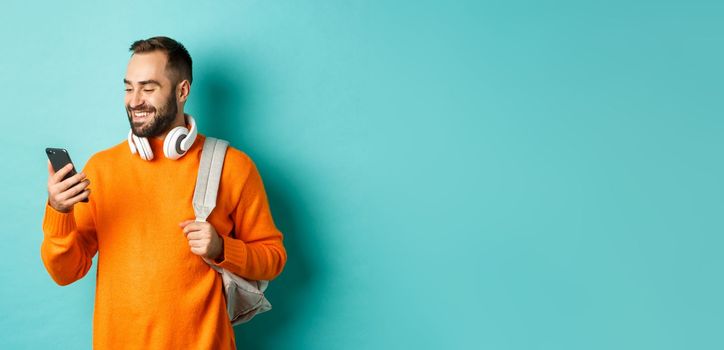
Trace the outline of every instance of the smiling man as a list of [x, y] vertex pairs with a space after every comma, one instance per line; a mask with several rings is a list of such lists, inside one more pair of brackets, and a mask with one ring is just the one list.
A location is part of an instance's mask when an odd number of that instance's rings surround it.
[[179, 113], [179, 103], [182, 110], [189, 93], [192, 80], [191, 67], [191, 59], [187, 51], [180, 45], [176, 50], [175, 55], [170, 55], [160, 50], [155, 50], [153, 45], [147, 41], [141, 41], [134, 44], [130, 49], [136, 53], [130, 59], [127, 72], [127, 77], [123, 79], [125, 86], [126, 96], [125, 100], [126, 108], [133, 133], [140, 137], [151, 137], [160, 135], [169, 130], [171, 125], [183, 125], [183, 112]]
[[197, 131], [194, 118], [183, 111], [190, 93], [192, 81], [192, 60], [183, 45], [167, 37], [155, 37], [134, 42], [130, 49], [132, 53], [123, 82], [125, 86], [125, 104], [131, 131], [123, 142], [94, 154], [80, 173], [62, 181], [70, 166], [55, 172], [49, 164], [48, 196], [43, 224], [44, 237], [41, 247], [41, 257], [50, 276], [60, 285], [67, 285], [86, 276], [97, 253], [98, 259], [93, 331], [93, 349], [235, 349], [234, 333], [227, 314], [221, 276], [209, 264], [222, 267], [240, 276], [254, 280], [271, 280], [281, 273], [287, 258], [282, 235], [273, 222], [262, 180], [252, 160], [240, 150], [229, 147], [225, 157], [216, 207], [205, 222], [195, 222], [192, 201], [199, 163], [205, 136]]

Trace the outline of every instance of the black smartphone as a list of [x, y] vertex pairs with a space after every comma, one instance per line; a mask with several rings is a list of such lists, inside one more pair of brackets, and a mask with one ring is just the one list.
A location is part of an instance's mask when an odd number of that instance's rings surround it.
[[[68, 164], [72, 162], [68, 153], [66, 149], [58, 148], [46, 148], [46, 153], [49, 159], [54, 170], [57, 172]], [[71, 170], [61, 181], [65, 180], [70, 177], [77, 174], [74, 164]], [[88, 202], [88, 197], [81, 200], [83, 202]]]

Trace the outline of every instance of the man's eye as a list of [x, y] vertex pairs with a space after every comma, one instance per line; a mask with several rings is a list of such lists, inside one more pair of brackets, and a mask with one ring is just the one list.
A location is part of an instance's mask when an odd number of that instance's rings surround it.
[[130, 92], [132, 90], [128, 88], [125, 89], [126, 92]]
[[151, 92], [154, 90], [150, 89], [145, 89], [142, 91], [147, 92]]

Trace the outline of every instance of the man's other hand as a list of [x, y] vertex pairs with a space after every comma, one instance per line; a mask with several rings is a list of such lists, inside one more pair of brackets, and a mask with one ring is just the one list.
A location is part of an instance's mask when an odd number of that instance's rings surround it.
[[187, 239], [192, 253], [200, 256], [205, 259], [219, 262], [223, 260], [223, 240], [219, 235], [215, 229], [210, 223], [191, 220], [187, 220], [179, 224]]

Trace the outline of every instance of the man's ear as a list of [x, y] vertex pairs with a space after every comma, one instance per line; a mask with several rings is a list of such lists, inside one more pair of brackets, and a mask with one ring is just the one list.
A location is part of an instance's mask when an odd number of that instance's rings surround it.
[[177, 83], [176, 92], [177, 100], [182, 103], [186, 101], [187, 100], [190, 93], [190, 85], [189, 81], [184, 79], [178, 85]]

